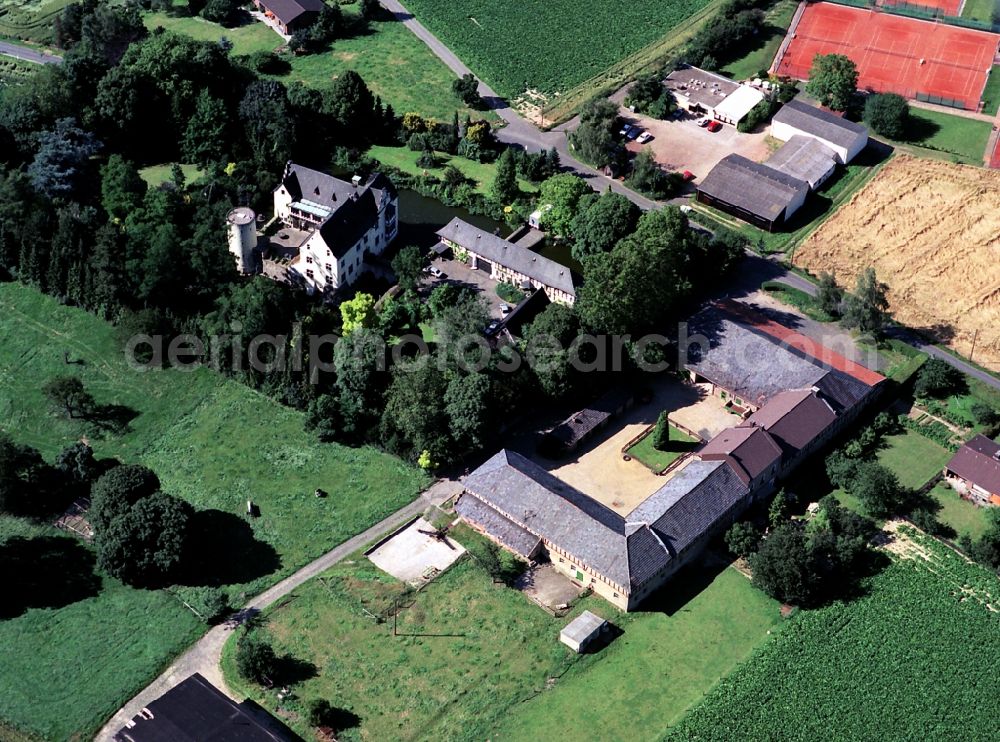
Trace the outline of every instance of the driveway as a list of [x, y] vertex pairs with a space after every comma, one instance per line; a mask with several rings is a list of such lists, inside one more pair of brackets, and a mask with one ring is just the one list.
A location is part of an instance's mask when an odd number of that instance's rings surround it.
[[686, 114], [681, 119], [660, 120], [633, 113], [622, 107], [619, 112], [625, 121], [637, 125], [654, 136], [652, 141], [643, 146], [631, 141], [626, 147], [634, 153], [648, 147], [657, 161], [668, 170], [681, 172], [688, 170], [695, 174], [697, 184], [726, 155], [735, 153], [757, 162], [767, 158], [770, 152], [764, 132], [748, 134], [741, 133], [734, 127], [724, 125], [720, 131], [714, 133], [698, 126], [697, 122], [702, 117]]

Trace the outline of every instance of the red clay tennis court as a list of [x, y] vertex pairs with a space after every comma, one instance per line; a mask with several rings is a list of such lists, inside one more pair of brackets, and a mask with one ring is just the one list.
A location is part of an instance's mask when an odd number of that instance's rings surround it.
[[959, 16], [961, 11], [962, 0], [878, 0], [877, 4], [882, 7], [896, 7], [907, 8], [913, 10], [922, 11], [926, 14], [934, 14], [937, 16]]
[[1000, 41], [1000, 35], [879, 12], [818, 2], [807, 6], [775, 71], [780, 75], [806, 80], [815, 54], [845, 54], [857, 64], [859, 75], [859, 88], [882, 92], [895, 92], [905, 96], [976, 110]]

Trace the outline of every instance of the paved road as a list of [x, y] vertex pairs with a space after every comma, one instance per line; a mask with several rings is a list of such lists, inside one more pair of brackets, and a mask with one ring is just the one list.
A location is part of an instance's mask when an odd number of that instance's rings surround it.
[[35, 49], [14, 44], [7, 42], [0, 41], [0, 55], [9, 56], [29, 62], [39, 64], [57, 64], [63, 61], [62, 57], [41, 52]]
[[[209, 631], [180, 657], [152, 683], [131, 700], [108, 721], [95, 738], [98, 742], [111, 742], [114, 734], [151, 702], [197, 671], [222, 691], [232, 696], [223, 679], [220, 664], [223, 647], [233, 629], [225, 624], [220, 624]], [[414, 501], [360, 534], [356, 535], [251, 600], [241, 612], [242, 616], [253, 615], [287, 595], [303, 584], [387, 532], [398, 527], [411, 518], [421, 513], [431, 504], [439, 504], [455, 493], [461, 487], [455, 481], [442, 481], [426, 491]]]

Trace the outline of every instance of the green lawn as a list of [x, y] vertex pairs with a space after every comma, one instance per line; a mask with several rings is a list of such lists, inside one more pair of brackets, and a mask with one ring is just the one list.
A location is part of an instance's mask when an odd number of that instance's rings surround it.
[[753, 587], [748, 579], [733, 569], [725, 569], [707, 584], [693, 582], [695, 576], [682, 573], [663, 589], [664, 601], [676, 598], [674, 605], [651, 605], [647, 611], [625, 615], [621, 624], [624, 633], [601, 654], [586, 656], [550, 689], [511, 710], [492, 738], [500, 742], [548, 739], [657, 740], [724, 677], [750, 656], [755, 647], [763, 643], [780, 621], [778, 604]]
[[[413, 111], [443, 121], [450, 121], [456, 109], [463, 118], [466, 113], [495, 120], [495, 114], [472, 111], [463, 105], [450, 90], [454, 75], [427, 47], [402, 24], [392, 19], [372, 22], [370, 33], [335, 41], [330, 50], [319, 54], [289, 57], [292, 67], [291, 72], [278, 78], [286, 82], [299, 81], [312, 87], [327, 87], [340, 75], [349, 70], [359, 73], [372, 91], [399, 114]], [[260, 51], [273, 51], [284, 44], [283, 40], [267, 26], [257, 22], [233, 29], [228, 29], [196, 17], [171, 17], [164, 13], [150, 13], [145, 16], [145, 24], [152, 29], [157, 26], [201, 40], [215, 41], [223, 36], [233, 42], [233, 55], [242, 55]]]
[[[90, 435], [97, 455], [146, 464], [158, 472], [165, 490], [188, 500], [219, 522], [217, 573], [235, 603], [252, 595], [412, 500], [427, 480], [418, 470], [373, 449], [322, 444], [304, 430], [301, 414], [207, 370], [137, 372], [127, 367], [113, 327], [79, 310], [63, 306], [31, 289], [11, 282], [0, 287], [0, 428], [49, 456], [84, 435]], [[108, 701], [74, 704], [69, 711], [63, 701], [3, 706], [28, 697], [18, 688], [35, 689], [59, 675], [51, 664], [30, 661], [31, 654], [18, 653], [0, 665], [0, 718], [62, 739], [71, 729], [91, 733], [113, 707], [148, 681], [196, 633], [186, 609], [165, 593], [112, 589], [108, 580], [98, 598], [62, 609], [59, 634], [47, 634], [48, 650], [70, 668], [82, 667], [98, 658], [110, 670], [100, 693]], [[47, 379], [60, 374], [78, 375], [101, 404], [119, 404], [136, 411], [130, 430], [121, 436], [99, 438], [72, 421], [51, 415], [39, 389]], [[42, 611], [0, 623], [4, 647], [19, 645], [16, 638], [34, 633], [35, 627], [58, 618], [52, 611]], [[176, 592], [193, 605], [199, 605], [205, 588], [186, 586]], [[90, 675], [77, 672], [64, 676], [67, 689], [91, 683]], [[247, 498], [260, 506], [261, 517], [247, 524], [242, 516]], [[0, 535], [17, 535], [23, 528], [16, 523], [0, 530]], [[318, 486], [330, 492], [324, 500], [312, 496]], [[75, 363], [66, 366], [64, 352]]]
[[981, 165], [992, 125], [988, 122], [917, 108], [911, 106], [909, 132], [905, 144], [934, 150], [956, 156], [961, 163]]
[[697, 439], [685, 433], [671, 424], [669, 428], [669, 439], [672, 444], [668, 450], [663, 451], [656, 449], [653, 445], [654, 433], [647, 435], [631, 447], [626, 452], [638, 461], [654, 471], [662, 471], [683, 454], [692, 450], [697, 443]]
[[[269, 611], [268, 631], [280, 652], [315, 664], [320, 673], [295, 688], [296, 700], [285, 707], [295, 713], [313, 698], [325, 698], [360, 715], [360, 729], [349, 732], [349, 739], [380, 740], [537, 739], [552, 735], [567, 739], [610, 739], [620, 728], [620, 710], [630, 705], [630, 726], [652, 739], [750, 652], [779, 620], [778, 605], [758, 592], [737, 571], [725, 570], [707, 585], [680, 578], [663, 591], [674, 602], [655, 605], [647, 612], [624, 614], [593, 595], [578, 603], [570, 617], [555, 619], [512, 589], [494, 583], [473, 560], [462, 561], [409, 600], [398, 618], [399, 637], [393, 637], [391, 620], [380, 626], [364, 614], [388, 607], [403, 587], [362, 558], [336, 567], [296, 591], [293, 601]], [[557, 641], [560, 629], [585, 607], [608, 619], [625, 632], [599, 654], [576, 656]], [[273, 709], [278, 704], [274, 694], [246, 688], [234, 674], [233, 639], [227, 645], [222, 664], [229, 684]], [[455, 535], [461, 543], [477, 537], [464, 528]], [[292, 715], [294, 729], [309, 739], [308, 730]], [[558, 679], [545, 691], [549, 678]]]
[[940, 473], [952, 454], [942, 446], [917, 432], [907, 429], [905, 432], [884, 437], [884, 447], [877, 452], [877, 460], [896, 474], [903, 486], [916, 489], [927, 483], [931, 478]]
[[797, 5], [793, 0], [779, 0], [767, 13], [767, 23], [756, 43], [756, 47], [741, 58], [731, 62], [722, 69], [722, 73], [737, 80], [751, 79], [761, 71], [769, 69], [794, 15]]
[[[896, 560], [867, 584], [867, 590], [851, 601], [795, 613], [779, 632], [709, 693], [666, 738], [672, 741], [743, 742], [747, 740], [980, 740], [995, 739], [1000, 696], [982, 689], [993, 687], [1000, 658], [1000, 623], [994, 610], [1000, 591], [995, 574], [962, 558], [941, 544], [908, 530], [920, 557]], [[628, 722], [637, 707], [628, 705]]]
[[[468, 178], [476, 182], [476, 190], [484, 194], [489, 193], [496, 175], [496, 164], [475, 162], [466, 158], [437, 153], [439, 164], [437, 168], [427, 169], [419, 167], [416, 162], [422, 153], [413, 151], [406, 147], [373, 146], [368, 153], [384, 165], [395, 168], [411, 175], [421, 175], [425, 173], [440, 177], [445, 167], [451, 165], [458, 169]], [[539, 187], [527, 180], [519, 179], [519, 186], [524, 193], [536, 193]]]
[[255, 21], [235, 28], [226, 28], [198, 17], [180, 16], [172, 16], [162, 12], [153, 12], [145, 14], [144, 23], [150, 30], [160, 27], [178, 34], [185, 35], [200, 41], [217, 41], [224, 37], [233, 43], [232, 55], [246, 55], [261, 51], [273, 51], [285, 43], [280, 36], [264, 24]]
[[1000, 64], [993, 67], [988, 77], [982, 96], [984, 103], [983, 113], [990, 115], [996, 115], [1000, 106]]
[[980, 21], [986, 23], [991, 22], [996, 0], [966, 0], [961, 16], [963, 18]]
[[960, 497], [952, 487], [943, 482], [938, 484], [931, 490], [930, 495], [942, 506], [937, 515], [938, 520], [954, 529], [957, 536], [967, 535], [974, 539], [980, 538], [988, 528], [987, 509], [978, 506]]
[[[149, 186], [154, 187], [158, 186], [172, 179], [172, 169], [173, 163], [167, 163], [163, 164], [150, 166], [140, 169], [139, 173]], [[204, 171], [196, 165], [190, 164], [181, 164], [180, 166], [186, 182], [191, 183], [204, 175]]]

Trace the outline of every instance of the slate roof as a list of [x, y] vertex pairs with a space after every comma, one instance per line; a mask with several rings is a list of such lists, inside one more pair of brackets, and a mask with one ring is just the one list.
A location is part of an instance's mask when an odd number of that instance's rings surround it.
[[[660, 573], [670, 561], [701, 536], [733, 507], [749, 494], [749, 489], [740, 479], [732, 465], [721, 461], [691, 461], [625, 518], [560, 480], [517, 453], [502, 450], [467, 477], [465, 483], [466, 493], [459, 501], [478, 500], [493, 509], [505, 520], [556, 545], [582, 563], [620, 586], [636, 589]], [[467, 510], [470, 520], [481, 525], [493, 534], [480, 511]]]
[[805, 103], [796, 99], [784, 104], [772, 119], [773, 122], [782, 123], [842, 147], [849, 148], [858, 140], [868, 136], [867, 129], [863, 126], [827, 111]]
[[362, 185], [355, 187], [352, 182], [342, 180], [331, 175], [289, 162], [286, 167], [281, 185], [291, 194], [293, 202], [307, 201], [330, 212], [319, 226], [319, 232], [335, 257], [340, 258], [363, 236], [377, 224], [379, 210], [383, 197], [396, 198], [397, 191], [383, 174], [375, 173]]
[[252, 714], [246, 702], [238, 704], [230, 699], [199, 674], [195, 673], [147, 706], [148, 713], [140, 713], [114, 735], [115, 742], [266, 742], [289, 741], [299, 739], [279, 722], [266, 714], [263, 710], [255, 709]]
[[456, 512], [462, 517], [482, 527], [503, 544], [522, 557], [526, 559], [531, 557], [540, 542], [540, 538], [532, 534], [503, 515], [473, 495], [466, 493], [460, 497], [455, 506]]
[[588, 406], [576, 412], [551, 430], [547, 435], [566, 447], [572, 447], [584, 439], [627, 405], [634, 397], [634, 391], [625, 387], [615, 387]]
[[263, 5], [277, 17], [283, 24], [287, 25], [306, 12], [320, 12], [326, 6], [321, 0], [261, 0]]
[[782, 456], [782, 449], [767, 431], [759, 427], [743, 425], [724, 430], [709, 441], [698, 452], [698, 456], [704, 460], [729, 460], [735, 467], [738, 475], [747, 484], [774, 464]]
[[836, 415], [831, 405], [822, 399], [811, 389], [785, 391], [776, 395], [763, 407], [749, 417], [747, 423], [764, 429], [778, 442], [787, 453], [792, 455], [803, 448], [816, 438], [836, 420]]
[[770, 156], [765, 164], [791, 176], [807, 182], [814, 189], [819, 181], [823, 180], [836, 166], [836, 154], [825, 145], [816, 139], [796, 134]]
[[962, 478], [976, 485], [990, 493], [1000, 495], [1000, 446], [985, 436], [977, 435], [961, 447], [947, 464], [947, 469]]
[[[689, 338], [700, 335], [708, 340], [708, 347], [693, 342], [688, 346], [686, 367], [759, 408], [782, 391], [818, 387], [839, 412], [854, 406], [868, 394], [871, 385], [851, 375], [850, 369], [858, 368], [854, 373], [877, 384], [883, 377], [843, 358], [814, 343], [797, 343], [798, 334], [785, 328], [786, 334], [780, 337], [764, 328], [749, 324], [753, 320], [746, 315], [740, 316], [714, 304], [695, 315], [689, 322]], [[823, 358], [817, 358], [801, 348], [810, 348]], [[833, 363], [846, 369], [830, 367]]]
[[738, 154], [728, 154], [711, 170], [698, 187], [698, 191], [718, 200], [744, 210], [768, 221], [775, 221], [782, 217], [787, 207], [795, 201], [805, 197], [809, 190], [809, 184], [800, 179], [786, 174], [770, 166], [754, 162]]
[[456, 217], [436, 233], [438, 236], [482, 257], [486, 260], [528, 277], [546, 286], [563, 291], [575, 297], [576, 290], [571, 270], [565, 266], [483, 230]]

